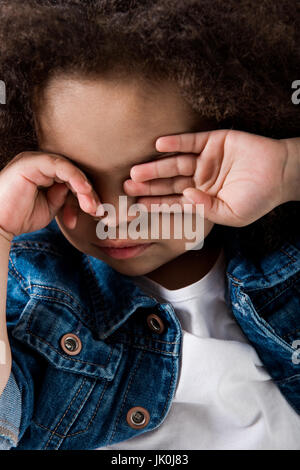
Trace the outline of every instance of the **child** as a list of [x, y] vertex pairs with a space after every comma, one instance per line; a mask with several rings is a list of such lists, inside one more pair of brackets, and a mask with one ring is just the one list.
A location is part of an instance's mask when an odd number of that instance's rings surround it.
[[[299, 11], [292, 1], [259, 2], [261, 17], [256, 17], [258, 2], [202, 1], [156, 2], [81, 1], [11, 0], [0, 5], [1, 75], [9, 91], [6, 105], [1, 108], [0, 238], [1, 340], [5, 347], [5, 361], [0, 361], [0, 439], [2, 449], [299, 449], [300, 413], [299, 361], [297, 351], [299, 332], [299, 237], [294, 223], [299, 201], [299, 112], [290, 99], [287, 83], [300, 60], [295, 38], [298, 33], [295, 20]], [[147, 238], [143, 240], [98, 239], [96, 229], [103, 214], [101, 204], [111, 203], [117, 210], [117, 222], [108, 219], [108, 227], [127, 225], [137, 217], [129, 213], [122, 219], [118, 204], [120, 195], [128, 195], [128, 203], [158, 201], [185, 203], [191, 201], [204, 203], [204, 247], [196, 251], [186, 251], [187, 238]]]

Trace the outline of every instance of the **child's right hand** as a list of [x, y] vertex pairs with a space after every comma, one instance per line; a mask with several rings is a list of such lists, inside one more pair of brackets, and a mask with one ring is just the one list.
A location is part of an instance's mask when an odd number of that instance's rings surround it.
[[48, 225], [64, 205], [63, 217], [65, 225], [73, 229], [74, 215], [72, 211], [72, 205], [67, 203], [69, 190], [77, 197], [80, 208], [95, 217], [97, 208], [100, 204], [99, 199], [83, 172], [67, 159], [59, 155], [39, 152], [22, 152], [12, 159], [0, 172], [0, 235], [10, 241], [16, 236], [41, 229]]

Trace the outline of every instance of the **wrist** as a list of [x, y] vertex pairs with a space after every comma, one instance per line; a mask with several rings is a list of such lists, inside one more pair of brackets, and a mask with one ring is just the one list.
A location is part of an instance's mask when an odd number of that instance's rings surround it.
[[282, 143], [284, 144], [286, 153], [285, 162], [283, 170], [283, 190], [282, 203], [290, 201], [300, 201], [300, 138], [293, 138], [289, 139], [282, 139]]

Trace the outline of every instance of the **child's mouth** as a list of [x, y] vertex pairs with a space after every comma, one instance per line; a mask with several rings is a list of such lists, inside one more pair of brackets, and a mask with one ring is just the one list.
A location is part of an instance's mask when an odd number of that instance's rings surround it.
[[126, 259], [131, 258], [137, 256], [146, 250], [149, 246], [153, 245], [153, 243], [147, 243], [143, 244], [138, 244], [133, 246], [120, 248], [110, 247], [105, 247], [94, 244], [94, 246], [96, 246], [101, 249], [104, 253], [113, 258], [118, 259]]

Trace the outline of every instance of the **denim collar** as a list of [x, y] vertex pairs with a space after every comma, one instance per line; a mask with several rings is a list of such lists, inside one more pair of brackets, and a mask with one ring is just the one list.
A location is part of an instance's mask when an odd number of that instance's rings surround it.
[[267, 254], [263, 257], [256, 261], [250, 259], [239, 255], [235, 256], [228, 260], [227, 271], [227, 277], [240, 286], [248, 290], [265, 289], [272, 288], [285, 281], [289, 278], [297, 274], [300, 270], [300, 245], [299, 240], [294, 243], [286, 242], [277, 250]]
[[[83, 255], [83, 264], [90, 274], [92, 294], [97, 321], [97, 328], [101, 333], [101, 338], [106, 338], [124, 323], [138, 307], [152, 308], [160, 304], [155, 298], [145, 293], [132, 281], [131, 277], [119, 273], [103, 261], [88, 255]], [[228, 261], [226, 273], [231, 280], [248, 291], [274, 288], [300, 271], [300, 250], [294, 245], [286, 242], [280, 249], [267, 255], [255, 263], [251, 260], [238, 255]]]
[[134, 283], [129, 276], [120, 273], [101, 260], [89, 255], [83, 254], [83, 266], [89, 276], [89, 285], [97, 326], [97, 330], [100, 338], [104, 339], [110, 335], [116, 330], [134, 313], [137, 308], [152, 308], [160, 304], [155, 298], [145, 293], [137, 286]]
[[[152, 309], [157, 308], [171, 308], [167, 303], [161, 304], [153, 297], [145, 293], [132, 281], [131, 277], [118, 272], [101, 260], [85, 254], [73, 247], [62, 234], [54, 218], [51, 223], [44, 229], [30, 234], [24, 234], [16, 238], [22, 253], [25, 246], [35, 248], [54, 255], [55, 262], [53, 269], [60, 271], [62, 259], [69, 259], [63, 268], [64, 276], [63, 280], [53, 278], [50, 272], [45, 274], [45, 283], [51, 278], [57, 285], [73, 294], [67, 298], [73, 297], [78, 302], [72, 306], [79, 317], [84, 318], [91, 328], [95, 328], [97, 336], [102, 339], [106, 338], [122, 325], [139, 307]], [[282, 284], [282, 289], [291, 276], [295, 279], [296, 275], [300, 270], [300, 240], [293, 243], [284, 243], [278, 250], [264, 256], [260, 260], [255, 262], [251, 259], [234, 253], [236, 251], [233, 246], [229, 255], [225, 251], [227, 264], [226, 274], [229, 281], [249, 291], [254, 290], [265, 290]], [[53, 295], [57, 298], [63, 292], [53, 288]], [[83, 270], [83, 274], [74, 273], [80, 266]], [[39, 279], [38, 270], [30, 275]], [[14, 255], [18, 257], [18, 250]]]

